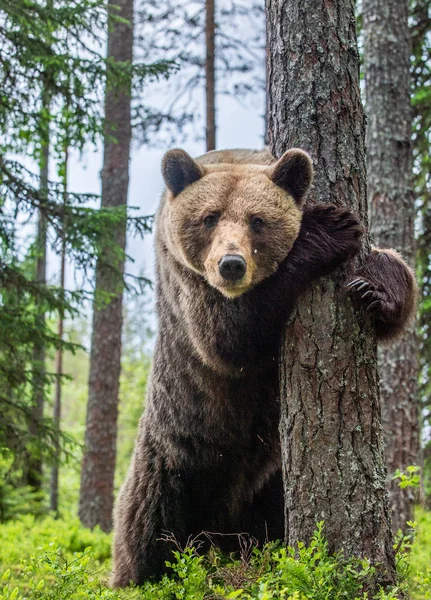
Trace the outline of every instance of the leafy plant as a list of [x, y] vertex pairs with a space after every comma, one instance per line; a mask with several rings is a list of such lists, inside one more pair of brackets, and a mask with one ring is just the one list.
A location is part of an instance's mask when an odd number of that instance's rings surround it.
[[[124, 600], [131, 598], [150, 600], [340, 600], [372, 600], [366, 590], [367, 582], [374, 572], [368, 560], [346, 559], [341, 553], [331, 554], [324, 536], [323, 522], [319, 524], [309, 545], [300, 544], [295, 548], [286, 548], [276, 544], [270, 544], [261, 550], [246, 544], [244, 553], [238, 558], [222, 556], [215, 548], [206, 556], [200, 556], [193, 546], [173, 549], [172, 559], [169, 563], [170, 573], [157, 582], [147, 582], [140, 588], [130, 587], [124, 590], [113, 590], [108, 587], [111, 537], [97, 529], [90, 531], [83, 528], [75, 518], [56, 520], [50, 517], [38, 521], [28, 515], [0, 526], [0, 577], [0, 600], [38, 599], [67, 600], [95, 599]], [[429, 568], [429, 546], [431, 534], [431, 514], [418, 511], [419, 537], [413, 544], [413, 537], [404, 538], [397, 551], [400, 580], [398, 587], [391, 590], [379, 590], [373, 600], [393, 600], [411, 592], [416, 600], [431, 600], [431, 572]]]
[[402, 489], [408, 488], [409, 487], [417, 489], [420, 487], [421, 476], [420, 475], [421, 468], [419, 466], [415, 466], [411, 465], [406, 468], [405, 472], [403, 472], [398, 468], [391, 480], [399, 480], [398, 486]]

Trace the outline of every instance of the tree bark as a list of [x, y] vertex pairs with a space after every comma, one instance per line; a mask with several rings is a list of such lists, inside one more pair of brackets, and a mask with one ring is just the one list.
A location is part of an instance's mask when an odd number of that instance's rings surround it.
[[[363, 313], [355, 308], [343, 289], [346, 272], [354, 267], [350, 265], [331, 277], [320, 280], [298, 302], [296, 321], [286, 328], [280, 363], [281, 438], [285, 495], [286, 541], [290, 544], [309, 541], [317, 521], [324, 520], [330, 551], [343, 550], [345, 556], [368, 557], [377, 568], [376, 582], [389, 585], [395, 581], [395, 567], [386, 491], [378, 387], [376, 345], [371, 323]], [[314, 185], [309, 202], [333, 203], [347, 207], [360, 214], [363, 222], [367, 222], [364, 120], [359, 91], [359, 57], [357, 48], [354, 3], [350, 0], [334, 0], [322, 2], [315, 0], [266, 0], [267, 20], [269, 128], [270, 146], [277, 158], [288, 148], [295, 146], [307, 150], [313, 158], [316, 172]]]
[[[34, 438], [38, 438], [40, 425], [43, 418], [45, 394], [45, 362], [46, 354], [44, 344], [39, 342], [34, 345], [32, 356], [32, 403], [29, 424], [29, 432]], [[37, 231], [35, 247], [36, 251], [35, 282], [41, 286], [46, 286], [47, 237], [47, 223], [43, 208], [40, 208], [38, 214]], [[41, 142], [40, 172], [39, 179], [39, 188], [42, 198], [48, 198], [49, 174], [50, 138], [49, 124], [45, 124], [47, 128]], [[41, 455], [38, 450], [36, 454], [31, 454], [28, 459], [26, 478], [26, 483], [35, 490], [41, 490], [43, 473]], [[41, 330], [45, 325], [45, 314], [42, 306], [36, 306], [36, 319]], [[42, 94], [42, 111], [49, 111], [50, 105], [50, 97], [45, 88]]]
[[[112, 248], [104, 248], [102, 252], [104, 262], [98, 261], [96, 272], [96, 298], [93, 308], [93, 327], [90, 363], [89, 390], [84, 455], [82, 468], [79, 516], [84, 525], [92, 527], [98, 524], [104, 532], [112, 529], [112, 518], [117, 429], [119, 385], [121, 361], [122, 305], [124, 263], [124, 254], [126, 242], [126, 219], [116, 227], [112, 242], [123, 254], [121, 259]], [[102, 173], [102, 207], [114, 207], [127, 204], [131, 131], [131, 90], [107, 88], [105, 99], [105, 132], [104, 161]], [[108, 57], [116, 61], [132, 61], [133, 47], [133, 0], [110, 0], [109, 6], [114, 13], [128, 22], [113, 21], [108, 36]], [[100, 304], [100, 291], [111, 293], [109, 304]], [[115, 263], [115, 273], [105, 262]]]
[[[408, 22], [409, 0], [388, 0], [384, 3], [374, 0], [363, 0], [365, 81], [366, 85], [366, 110], [368, 118], [367, 139], [368, 195], [370, 210], [371, 232], [378, 247], [393, 247], [400, 252], [411, 267], [415, 266], [414, 218], [415, 214], [412, 180], [412, 110], [410, 96], [410, 66], [411, 44]], [[418, 394], [418, 347], [415, 323], [412, 323], [400, 340], [388, 347], [379, 348], [379, 366], [382, 419], [386, 445], [386, 456], [393, 530], [405, 529], [406, 522], [413, 517], [414, 490], [410, 488], [401, 489], [392, 477], [396, 470], [419, 463]]]
[[206, 59], [205, 63], [206, 83], [206, 150], [209, 151], [216, 149], [216, 120], [215, 97], [215, 0], [206, 0], [206, 25], [205, 29], [206, 45]]

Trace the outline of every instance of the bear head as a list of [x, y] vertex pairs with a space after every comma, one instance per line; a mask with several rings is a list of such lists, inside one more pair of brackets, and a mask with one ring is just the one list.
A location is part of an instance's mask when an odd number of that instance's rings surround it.
[[308, 154], [298, 149], [288, 150], [278, 161], [271, 165], [221, 163], [217, 164], [203, 164], [193, 159], [184, 150], [174, 149], [165, 154], [162, 164], [162, 172], [167, 188], [166, 211], [163, 221], [166, 231], [165, 239], [172, 254], [186, 266], [204, 277], [208, 283], [230, 299], [244, 293], [275, 272], [292, 247], [299, 234], [304, 197], [311, 183], [313, 174], [312, 162]]

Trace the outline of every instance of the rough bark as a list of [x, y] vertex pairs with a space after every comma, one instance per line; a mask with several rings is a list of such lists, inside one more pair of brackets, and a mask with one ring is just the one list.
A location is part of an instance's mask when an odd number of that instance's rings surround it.
[[[121, 363], [122, 302], [124, 259], [113, 256], [111, 247], [102, 250], [104, 262], [98, 261], [96, 273], [96, 301], [93, 308], [93, 327], [90, 363], [89, 390], [84, 455], [82, 468], [79, 516], [84, 525], [91, 527], [99, 524], [103, 531], [109, 531], [112, 527], [113, 493], [116, 452], [119, 383]], [[112, 207], [127, 204], [131, 131], [130, 108], [130, 90], [107, 89], [105, 100], [106, 129], [102, 178], [102, 207]], [[113, 21], [108, 36], [108, 56], [117, 61], [131, 61], [133, 46], [133, 0], [112, 0], [109, 4], [113, 11], [128, 22]], [[126, 241], [126, 220], [115, 229], [113, 237], [116, 246], [124, 252]], [[111, 293], [110, 303], [100, 305], [100, 291]], [[116, 273], [105, 264], [111, 260], [115, 260]]]
[[[365, 78], [366, 82], [367, 142], [368, 192], [371, 232], [377, 247], [391, 247], [399, 251], [413, 268], [415, 261], [414, 216], [414, 199], [412, 183], [412, 112], [410, 96], [410, 61], [411, 47], [408, 23], [409, 0], [388, 0], [384, 3], [374, 0], [363, 0]], [[386, 446], [385, 452], [388, 470], [388, 481], [394, 531], [405, 528], [406, 521], [411, 519], [415, 495], [411, 488], [402, 490], [392, 478], [396, 470], [418, 463], [419, 454], [418, 399], [418, 346], [415, 331], [415, 322], [411, 325], [400, 340], [388, 347], [379, 348], [379, 365], [382, 417]]]
[[216, 120], [215, 97], [215, 0], [206, 0], [206, 25], [205, 29], [206, 47], [205, 74], [206, 72], [206, 151], [214, 150], [216, 146]]
[[[345, 273], [340, 270], [332, 277], [323, 279], [311, 288], [298, 303], [296, 321], [286, 329], [280, 364], [281, 405], [282, 415], [280, 425], [285, 493], [286, 542], [309, 541], [317, 521], [324, 520], [327, 539], [331, 550], [343, 550], [346, 556], [365, 556], [377, 565], [377, 580], [383, 584], [395, 582], [395, 568], [386, 490], [378, 386], [376, 344], [371, 324], [361, 311], [355, 308], [343, 289]], [[296, 146], [307, 150], [313, 158], [316, 172], [315, 183], [309, 202], [326, 202], [349, 207], [367, 221], [364, 120], [359, 91], [359, 58], [356, 41], [354, 1], [334, 0], [322, 2], [301, 0], [266, 0], [267, 16], [269, 131], [271, 149], [278, 158], [289, 147]]]

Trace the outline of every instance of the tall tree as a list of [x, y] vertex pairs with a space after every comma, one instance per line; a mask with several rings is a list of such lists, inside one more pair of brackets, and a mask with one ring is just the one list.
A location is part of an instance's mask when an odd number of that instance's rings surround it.
[[[60, 449], [61, 416], [62, 402], [63, 353], [62, 345], [64, 336], [64, 311], [60, 307], [58, 318], [58, 326], [57, 333], [60, 344], [56, 350], [55, 381], [53, 416], [54, 434], [54, 452], [50, 483], [50, 509], [58, 518], [59, 514], [59, 483]], [[69, 154], [67, 130], [67, 120], [65, 126], [65, 139], [63, 173], [63, 206], [67, 207]], [[66, 241], [64, 233], [61, 238], [60, 257], [60, 278], [59, 285], [60, 289], [64, 294], [65, 288], [66, 264]]]
[[[136, 54], [145, 61], [159, 57], [173, 59], [180, 68], [177, 74], [167, 82], [161, 81], [155, 89], [154, 98], [158, 104], [149, 107], [146, 119], [137, 124], [137, 131], [143, 143], [154, 144], [161, 140], [165, 147], [169, 136], [171, 143], [177, 143], [180, 136], [184, 138], [191, 134], [201, 138], [205, 128], [207, 135], [206, 141], [207, 151], [215, 147], [216, 123], [216, 100], [223, 95], [228, 95], [243, 103], [245, 99], [254, 103], [263, 114], [264, 66], [264, 37], [263, 0], [167, 0], [163, 3], [156, 0], [146, 0], [138, 14]], [[205, 108], [200, 99], [206, 96]], [[160, 105], [161, 95], [166, 100]], [[196, 126], [193, 132], [192, 125]]]
[[215, 0], [206, 0], [206, 13], [205, 36], [206, 47], [205, 68], [206, 94], [206, 151], [214, 150], [216, 146], [216, 115], [215, 100], [216, 96], [215, 89], [216, 80], [215, 75]]
[[[112, 527], [118, 410], [119, 383], [121, 366], [122, 303], [126, 237], [126, 218], [117, 224], [113, 238], [114, 246], [106, 246], [102, 251], [103, 261], [98, 261], [96, 272], [96, 296], [93, 308], [93, 324], [90, 363], [89, 388], [84, 454], [82, 467], [79, 512], [80, 519], [88, 527], [100, 526], [102, 530], [109, 531]], [[131, 132], [131, 82], [121, 87], [113, 87], [108, 80], [105, 98], [105, 123], [104, 160], [102, 174], [102, 207], [109, 208], [127, 205]], [[109, 7], [122, 20], [113, 20], [108, 35], [108, 60], [131, 65], [133, 57], [133, 0], [110, 0]]]
[[[42, 421], [44, 412], [44, 406], [46, 378], [45, 360], [46, 352], [44, 340], [36, 339], [33, 350], [32, 363], [32, 403], [29, 424], [29, 433], [33, 436], [37, 436], [39, 425]], [[38, 211], [37, 230], [35, 248], [36, 253], [34, 281], [39, 285], [46, 286], [47, 248], [47, 222], [43, 202]], [[48, 192], [49, 153], [50, 148], [49, 123], [46, 123], [46, 133], [41, 140], [40, 177], [39, 189], [42, 198], [47, 198]], [[29, 454], [26, 472], [27, 484], [36, 490], [40, 490], [42, 485], [42, 459], [39, 449]], [[37, 302], [36, 308], [37, 312], [36, 318], [38, 327], [45, 328], [45, 309], [42, 302]], [[50, 111], [50, 105], [47, 89], [43, 90], [42, 111]]]
[[[413, 157], [412, 146], [412, 120], [410, 68], [411, 40], [408, 22], [409, 10], [409, 0], [388, 0], [384, 3], [374, 0], [363, 0], [364, 54], [366, 93], [366, 110], [368, 118], [367, 138], [368, 198], [370, 212], [371, 232], [377, 246], [393, 248], [400, 252], [414, 269], [415, 263], [415, 252], [414, 223], [415, 211], [412, 176]], [[393, 530], [404, 529], [407, 521], [412, 519], [414, 494], [411, 488], [401, 489], [392, 478], [396, 471], [419, 462], [418, 388], [418, 343], [415, 323], [411, 323], [410, 327], [397, 342], [379, 349], [380, 392], [382, 407], [382, 420], [385, 439]]]
[[[63, 315], [68, 319], [76, 316], [82, 301], [90, 296], [88, 290], [66, 290], [36, 281], [34, 275], [35, 252], [31, 253], [21, 223], [33, 223], [41, 211], [46, 221], [49, 248], [55, 252], [66, 246], [68, 259], [89, 284], [98, 257], [103, 262], [104, 256], [99, 249], [113, 246], [113, 233], [117, 224], [125, 221], [125, 206], [91, 209], [87, 204], [95, 195], [69, 193], [66, 206], [64, 202], [64, 185], [49, 179], [44, 190], [39, 177], [21, 163], [21, 157], [33, 159], [35, 164], [47, 165], [48, 160], [41, 161], [48, 129], [51, 133], [51, 164], [57, 164], [60, 180], [65, 145], [81, 151], [88, 143], [95, 143], [102, 132], [102, 115], [106, 79], [119, 88], [133, 79], [138, 90], [149, 76], [168, 73], [171, 65], [167, 62], [127, 64], [99, 54], [99, 34], [107, 30], [107, 8], [105, 0], [85, 0], [70, 3], [33, 0], [23, 3], [0, 0], [0, 85], [2, 92], [0, 107], [0, 369], [0, 449], [5, 448], [13, 463], [6, 475], [6, 486], [15, 492], [22, 482], [21, 472], [27, 473], [31, 457], [58, 456], [57, 429], [49, 418], [36, 418], [33, 411], [34, 363], [33, 349], [75, 348], [74, 344], [60, 339], [40, 314]], [[150, 230], [151, 219], [144, 217], [128, 218], [129, 226], [141, 235]], [[57, 375], [46, 369], [40, 390], [47, 394]], [[4, 519], [12, 516], [11, 503], [3, 494], [1, 511]], [[61, 432], [61, 450], [70, 449], [70, 437]], [[28, 488], [21, 496], [28, 499]], [[52, 100], [48, 111], [46, 99]], [[32, 498], [41, 495], [31, 493]]]
[[[39, 189], [42, 198], [47, 199], [49, 186], [50, 138], [50, 125], [51, 85], [52, 70], [48, 66], [42, 75], [41, 90], [41, 101], [39, 125], [40, 145], [39, 166], [40, 170], [39, 181]], [[45, 357], [46, 353], [44, 344], [41, 340], [36, 340], [33, 350], [32, 406], [29, 426], [29, 432], [36, 437], [39, 424], [43, 419], [46, 379]], [[43, 202], [38, 212], [37, 230], [35, 248], [36, 253], [35, 262], [35, 282], [40, 285], [46, 285], [47, 254], [47, 222]], [[26, 480], [28, 484], [36, 490], [40, 490], [42, 485], [42, 460], [41, 455], [38, 450], [29, 456]], [[40, 327], [45, 328], [45, 315], [43, 303], [38, 302], [36, 307], [37, 313], [36, 318]], [[52, 2], [48, 1], [46, 5], [48, 10], [52, 9]], [[51, 40], [46, 38], [45, 42], [49, 47]]]
[[[280, 424], [285, 492], [286, 542], [309, 541], [317, 521], [324, 520], [330, 550], [343, 550], [345, 555], [367, 557], [377, 566], [376, 581], [385, 584], [395, 582], [395, 566], [387, 500], [378, 388], [376, 342], [369, 320], [348, 298], [344, 289], [346, 273], [344, 268], [331, 277], [323, 279], [313, 286], [298, 302], [296, 320], [286, 331], [280, 366], [282, 415]], [[350, 0], [337, 0], [323, 3], [316, 0], [267, 0], [268, 127], [271, 148], [276, 157], [292, 146], [303, 148], [311, 154], [315, 167], [315, 182], [309, 202], [323, 202], [346, 206], [359, 213], [365, 224], [367, 220], [365, 155], [364, 146], [365, 127], [359, 88], [359, 57], [356, 38], [354, 3]]]

